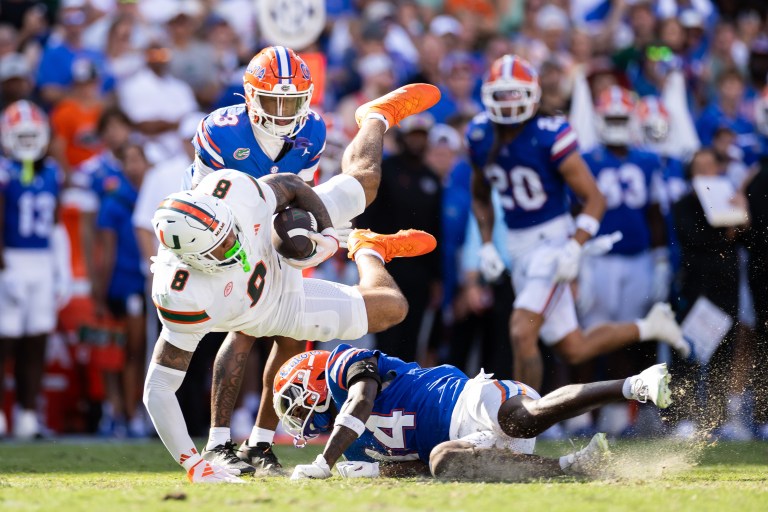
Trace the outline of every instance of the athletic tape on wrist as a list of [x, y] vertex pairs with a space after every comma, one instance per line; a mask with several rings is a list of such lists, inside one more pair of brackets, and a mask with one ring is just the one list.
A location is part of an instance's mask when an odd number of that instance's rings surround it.
[[365, 431], [365, 424], [359, 419], [351, 415], [346, 413], [342, 413], [337, 416], [334, 423], [335, 426], [344, 426], [354, 431], [359, 438]]
[[576, 227], [586, 232], [591, 236], [595, 236], [599, 230], [600, 226], [600, 222], [593, 217], [587, 214], [581, 213], [576, 218]]

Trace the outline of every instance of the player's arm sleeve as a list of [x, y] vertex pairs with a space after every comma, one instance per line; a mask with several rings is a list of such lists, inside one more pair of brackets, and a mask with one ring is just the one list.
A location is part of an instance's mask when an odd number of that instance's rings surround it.
[[[212, 125], [211, 116], [206, 116], [200, 123], [192, 142], [195, 149], [195, 179], [202, 179], [202, 177], [212, 171], [225, 168], [226, 164], [220, 147], [215, 141], [213, 136], [215, 132]], [[198, 173], [198, 160], [200, 165], [208, 169], [203, 176], [197, 177]]]
[[325, 149], [325, 141], [323, 141], [320, 150], [316, 153], [314, 157], [305, 162], [305, 165], [302, 169], [298, 174], [305, 182], [311, 183], [314, 179], [315, 174], [319, 166], [319, 161], [322, 153]]
[[196, 154], [193, 164], [192, 163], [193, 167], [191, 183], [193, 188], [199, 185], [204, 178], [217, 170], [206, 165], [200, 157]]
[[99, 209], [96, 220], [97, 227], [101, 229], [106, 229], [114, 231], [117, 231], [117, 219], [113, 201], [109, 199], [104, 201]]
[[663, 173], [660, 160], [657, 166], [652, 172], [650, 182], [650, 189], [649, 202], [652, 204], [658, 204], [666, 209], [666, 186], [663, 177]]
[[[370, 359], [378, 359], [380, 352], [374, 350], [349, 348], [349, 349], [333, 354], [332, 358], [328, 366], [329, 370], [328, 380], [338, 385], [340, 389], [346, 391], [355, 380], [361, 378], [361, 374], [360, 365], [355, 366], [356, 363]], [[379, 384], [381, 379], [379, 374]], [[378, 373], [378, 366], [376, 370]]]
[[[172, 298], [167, 294], [153, 294], [153, 300], [163, 327], [160, 336], [176, 347], [186, 351], [193, 352], [201, 340], [213, 327], [213, 322], [206, 309], [200, 307], [187, 300], [176, 297]], [[172, 291], [169, 293], [177, 293]]]
[[490, 144], [488, 140], [488, 136], [486, 132], [489, 128], [476, 125], [472, 122], [468, 127], [465, 134], [465, 138], [468, 150], [469, 158], [473, 168], [478, 169], [483, 169], [486, 164]]
[[567, 122], [563, 122], [556, 132], [551, 147], [550, 154], [550, 158], [553, 164], [558, 167], [572, 154], [579, 151], [578, 140], [575, 130]]

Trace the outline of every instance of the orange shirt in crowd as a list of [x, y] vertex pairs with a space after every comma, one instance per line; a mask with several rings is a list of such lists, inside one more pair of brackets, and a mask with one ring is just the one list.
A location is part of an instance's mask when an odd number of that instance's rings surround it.
[[71, 166], [76, 166], [96, 154], [102, 149], [96, 130], [98, 120], [102, 112], [102, 105], [85, 106], [76, 100], [67, 98], [62, 100], [54, 109], [51, 114], [51, 121], [54, 137], [60, 137], [63, 141], [67, 163]]

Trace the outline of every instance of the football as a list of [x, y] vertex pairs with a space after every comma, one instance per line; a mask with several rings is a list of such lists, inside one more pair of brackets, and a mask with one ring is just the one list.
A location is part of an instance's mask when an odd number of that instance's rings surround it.
[[279, 254], [286, 258], [297, 259], [303, 259], [309, 257], [315, 249], [315, 243], [307, 236], [310, 231], [316, 231], [317, 227], [316, 221], [312, 214], [300, 208], [290, 207], [275, 215], [273, 220], [272, 243]]

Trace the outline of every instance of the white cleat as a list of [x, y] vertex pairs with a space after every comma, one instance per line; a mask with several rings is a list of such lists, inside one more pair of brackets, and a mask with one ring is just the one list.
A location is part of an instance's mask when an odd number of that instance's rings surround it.
[[231, 483], [244, 484], [245, 482], [239, 478], [231, 474], [224, 468], [216, 464], [207, 461], [201, 458], [197, 463], [188, 470], [187, 475], [190, 482], [195, 483], [205, 483], [212, 484]]
[[671, 379], [667, 369], [666, 363], [661, 363], [650, 367], [639, 374], [630, 378], [630, 386], [632, 398], [639, 402], [644, 403], [649, 399], [661, 409], [667, 408], [672, 402], [669, 386]]
[[563, 471], [567, 474], [580, 475], [587, 476], [596, 474], [599, 470], [603, 469], [605, 463], [610, 456], [610, 451], [605, 433], [597, 433], [592, 438], [587, 446], [578, 451], [560, 458], [560, 465]]
[[28, 440], [36, 438], [40, 433], [40, 427], [38, 421], [36, 412], [33, 410], [19, 410], [14, 419], [14, 436], [18, 439]]
[[646, 316], [642, 321], [645, 325], [646, 331], [644, 339], [651, 340], [657, 340], [666, 343], [679, 353], [682, 358], [687, 359], [691, 353], [691, 347], [689, 343], [683, 336], [682, 331], [669, 304], [659, 302], [654, 305]]

